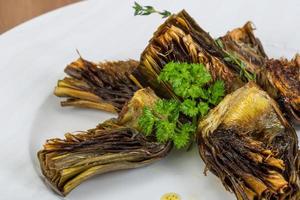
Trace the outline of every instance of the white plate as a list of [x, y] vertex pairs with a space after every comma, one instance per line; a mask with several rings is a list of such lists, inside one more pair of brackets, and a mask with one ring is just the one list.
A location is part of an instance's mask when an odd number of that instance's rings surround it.
[[[28, 22], [0, 36], [0, 87], [1, 91], [0, 116], [1, 125], [0, 156], [0, 189], [1, 199], [16, 199], [29, 200], [36, 199], [51, 200], [59, 198], [44, 185], [37, 172], [36, 153], [47, 138], [56, 137], [62, 137], [63, 133], [70, 131], [83, 130], [94, 127], [98, 123], [113, 116], [98, 111], [68, 108], [62, 108], [58, 105], [60, 100], [52, 95], [53, 88], [57, 80], [64, 76], [63, 71], [65, 65], [77, 58], [76, 49], [87, 59], [98, 61], [106, 59], [111, 60], [132, 58], [137, 59], [153, 33], [163, 21], [159, 16], [134, 17], [132, 7], [133, 1], [86, 1], [72, 5], [44, 15]], [[190, 152], [175, 152], [160, 162], [144, 168], [107, 174], [95, 177], [76, 188], [67, 198], [71, 200], [94, 200], [98, 199], [113, 200], [135, 200], [139, 199], [148, 200], [159, 199], [161, 195], [167, 192], [178, 192], [184, 200], [208, 199], [213, 200], [234, 200], [234, 196], [225, 191], [217, 178], [211, 174], [207, 177], [203, 176], [204, 165], [195, 149]], [[160, 9], [165, 9], [176, 12], [184, 8], [195, 18], [202, 27], [216, 37], [235, 27], [243, 25], [247, 20], [252, 20], [258, 28], [256, 33], [261, 39], [270, 57], [286, 56], [290, 57], [300, 49], [300, 38], [298, 33], [300, 29], [300, 1], [250, 1], [246, 2], [238, 0], [230, 1], [217, 0], [203, 1], [196, 0], [180, 1], [165, 0], [147, 2]], [[138, 1], [143, 4], [148, 1]]]

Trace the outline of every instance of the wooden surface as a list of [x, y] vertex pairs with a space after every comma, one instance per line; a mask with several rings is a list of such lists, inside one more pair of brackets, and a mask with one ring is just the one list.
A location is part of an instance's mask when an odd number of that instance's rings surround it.
[[63, 6], [67, 5], [71, 3], [77, 2], [80, 0], [0, 0], [0, 34], [32, 18], [40, 15], [44, 13]]

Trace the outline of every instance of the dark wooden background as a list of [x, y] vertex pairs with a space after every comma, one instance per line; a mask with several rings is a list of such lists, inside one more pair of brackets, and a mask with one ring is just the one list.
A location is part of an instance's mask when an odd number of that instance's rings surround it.
[[0, 0], [0, 34], [34, 17], [35, 17], [52, 10], [72, 3], [78, 2], [80, 0]]

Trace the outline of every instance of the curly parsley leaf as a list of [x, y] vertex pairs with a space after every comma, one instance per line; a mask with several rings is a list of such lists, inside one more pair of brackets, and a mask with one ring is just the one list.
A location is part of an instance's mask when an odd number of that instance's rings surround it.
[[200, 98], [205, 100], [209, 99], [209, 94], [207, 90], [197, 86], [192, 85], [188, 90], [189, 94], [189, 96], [193, 99]]
[[202, 87], [204, 85], [209, 83], [212, 79], [211, 75], [210, 74], [207, 70], [203, 64], [191, 64], [191, 70], [195, 84], [196, 84]]
[[184, 113], [186, 115], [190, 117], [194, 117], [197, 116], [198, 112], [198, 110], [196, 106], [196, 101], [189, 99], [185, 99], [180, 106], [180, 111]]
[[151, 134], [155, 123], [158, 119], [152, 112], [149, 108], [145, 107], [143, 110], [143, 112], [138, 122], [139, 126], [143, 131], [146, 136], [152, 135]]
[[196, 131], [196, 127], [192, 124], [188, 123], [186, 123], [182, 125], [180, 130], [179, 130], [177, 134], [174, 135], [173, 139], [175, 147], [178, 149], [186, 147], [189, 143], [191, 136]]
[[155, 112], [163, 116], [169, 120], [169, 121], [176, 122], [179, 116], [179, 107], [180, 103], [178, 101], [174, 100], [169, 100], [161, 99], [157, 101], [155, 105]]
[[158, 79], [166, 82], [170, 83], [172, 87], [175, 94], [181, 97], [186, 98], [190, 97], [193, 98], [197, 98], [199, 97], [207, 99], [207, 94], [201, 88], [210, 82], [211, 82], [212, 78], [209, 72], [208, 72], [203, 64], [194, 64], [171, 62], [166, 65], [160, 73]]
[[210, 86], [209, 90], [211, 94], [211, 96], [209, 100], [210, 103], [214, 105], [217, 105], [225, 94], [224, 95], [225, 87], [223, 81], [219, 80], [218, 80], [211, 86]]
[[204, 102], [199, 102], [198, 105], [198, 109], [200, 113], [201, 117], [204, 117], [208, 112], [210, 108], [209, 107], [208, 103]]
[[166, 120], [158, 120], [156, 126], [156, 137], [158, 141], [159, 142], [164, 143], [168, 141], [168, 140], [173, 138], [175, 134], [175, 132], [176, 124], [168, 121]]

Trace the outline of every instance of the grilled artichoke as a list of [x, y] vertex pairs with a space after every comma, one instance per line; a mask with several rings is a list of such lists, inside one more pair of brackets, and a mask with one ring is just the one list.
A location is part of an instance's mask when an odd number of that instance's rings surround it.
[[295, 131], [283, 116], [276, 103], [262, 90], [255, 83], [251, 82], [227, 96], [226, 96], [220, 104], [212, 110], [204, 119], [199, 122], [198, 131], [198, 143], [200, 155], [206, 164], [208, 169], [221, 179], [223, 184], [227, 190], [234, 192], [238, 200], [298, 200], [300, 197], [300, 191], [298, 153], [298, 140]]
[[55, 88], [54, 95], [61, 97], [67, 97], [66, 101], [61, 102], [61, 106], [72, 106], [92, 108], [116, 113], [120, 111], [124, 105], [133, 95], [135, 91], [139, 89], [139, 86], [135, 84], [135, 80], [131, 73], [138, 66], [138, 62], [133, 60], [101, 63], [93, 63], [83, 59], [84, 58], [80, 58], [76, 61], [71, 63], [65, 68], [65, 72], [70, 76], [58, 81], [57, 87]]
[[228, 67], [229, 65], [234, 68], [234, 64], [224, 61], [225, 54], [222, 49], [217, 46], [215, 42], [210, 36], [210, 35], [200, 28], [194, 20], [189, 16], [187, 12], [183, 10], [177, 14], [169, 17], [158, 29], [154, 34], [153, 38], [149, 42], [149, 44], [141, 55], [140, 64], [133, 72], [134, 75], [142, 86], [150, 86], [155, 92], [158, 95], [165, 98], [176, 97], [167, 83], [157, 81], [157, 76], [165, 65], [171, 61], [177, 62], [200, 63], [204, 64], [212, 76], [213, 80], [220, 79], [224, 81], [227, 92], [231, 92], [242, 86], [243, 83], [238, 74], [233, 70]]
[[274, 59], [269, 60], [265, 52], [259, 39], [255, 37], [253, 31], [254, 29], [251, 22], [247, 22], [242, 28], [237, 28], [229, 32], [224, 36], [220, 38], [222, 42], [224, 50], [235, 56], [239, 59], [242, 60], [245, 65], [246, 70], [253, 74], [256, 74], [257, 78], [256, 82], [273, 98], [282, 106], [281, 110], [288, 114], [288, 117], [300, 124], [300, 56], [296, 55], [294, 59], [290, 62], [285, 59], [278, 60]]
[[149, 89], [142, 89], [137, 91], [131, 101], [125, 106], [119, 119], [112, 119], [100, 124], [94, 129], [73, 134], [69, 133], [65, 134], [65, 139], [51, 139], [46, 142], [43, 149], [38, 152], [38, 157], [42, 172], [47, 181], [58, 194], [65, 196], [73, 189], [87, 179], [95, 175], [123, 169], [137, 168], [157, 161], [164, 157], [168, 154], [172, 147], [171, 143], [160, 144], [153, 138], [146, 137], [134, 128], [140, 112], [133, 112], [141, 110], [143, 106], [152, 106], [158, 97]]

